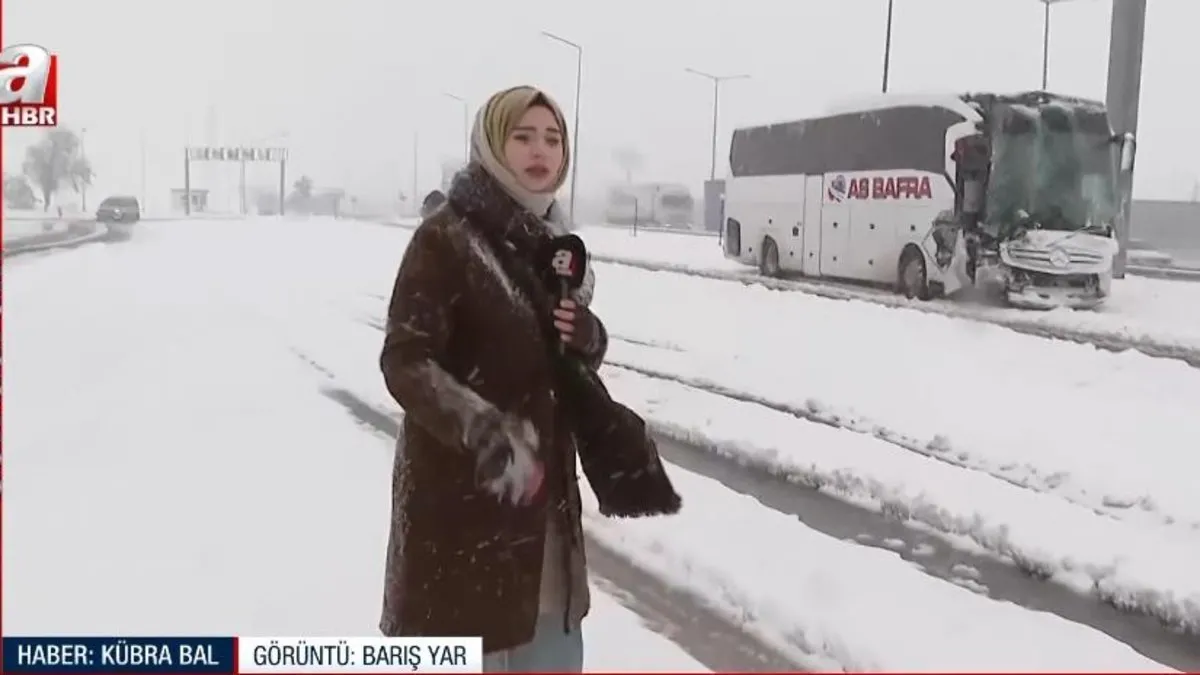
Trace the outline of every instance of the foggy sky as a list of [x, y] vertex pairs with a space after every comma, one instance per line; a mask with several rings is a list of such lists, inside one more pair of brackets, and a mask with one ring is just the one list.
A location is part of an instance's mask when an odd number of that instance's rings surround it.
[[[712, 85], [683, 68], [753, 77], [723, 85], [717, 174], [727, 171], [729, 133], [735, 126], [811, 115], [839, 97], [879, 91], [887, 0], [440, 0], [344, 0], [316, 3], [299, 0], [5, 0], [2, 43], [35, 42], [59, 54], [60, 124], [86, 131], [86, 150], [98, 175], [92, 194], [143, 193], [143, 175], [150, 208], [165, 206], [169, 188], [182, 186], [182, 148], [188, 144], [248, 144], [287, 133], [290, 176], [311, 175], [319, 186], [336, 186], [381, 199], [412, 189], [414, 133], [419, 136], [419, 190], [433, 188], [442, 161], [463, 153], [463, 107], [442, 92], [464, 96], [473, 110], [495, 89], [525, 82], [546, 88], [573, 115], [576, 53], [539, 35], [545, 29], [584, 45], [579, 164], [580, 192], [598, 191], [622, 176], [611, 156], [618, 146], [637, 146], [647, 159], [637, 179], [684, 182], [697, 194], [709, 173]], [[1043, 8], [1037, 0], [896, 0], [890, 89], [895, 92], [1017, 91], [1040, 88]], [[1200, 54], [1193, 35], [1200, 16], [1198, 0], [1150, 0], [1148, 9], [1136, 195], [1143, 198], [1190, 199], [1200, 176], [1196, 75]], [[1104, 100], [1111, 0], [1074, 0], [1052, 7], [1050, 90]], [[228, 165], [200, 170], [195, 185], [224, 191], [215, 207], [233, 207], [238, 168]], [[4, 169], [15, 172], [35, 130], [9, 130], [4, 135]], [[251, 169], [251, 183], [270, 186], [278, 180], [269, 164]]]

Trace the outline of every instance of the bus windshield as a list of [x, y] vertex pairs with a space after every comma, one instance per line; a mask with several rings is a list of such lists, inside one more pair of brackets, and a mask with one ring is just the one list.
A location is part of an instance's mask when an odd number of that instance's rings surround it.
[[1118, 215], [1117, 180], [1120, 146], [1112, 137], [1105, 114], [1101, 111], [1075, 109], [1056, 104], [1037, 109], [1018, 105], [1008, 106], [993, 122], [992, 134], [993, 142], [992, 172], [988, 192], [986, 221], [1003, 232], [1030, 220], [1036, 228], [1052, 230], [1076, 230], [1111, 226]]

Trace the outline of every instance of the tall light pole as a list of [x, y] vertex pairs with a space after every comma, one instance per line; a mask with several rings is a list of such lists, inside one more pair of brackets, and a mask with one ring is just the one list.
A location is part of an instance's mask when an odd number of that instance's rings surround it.
[[710, 180], [716, 180], [719, 105], [720, 87], [721, 83], [730, 80], [748, 79], [750, 75], [744, 74], [721, 76], [715, 75], [690, 68], [685, 68], [686, 72], [708, 79], [713, 83], [712, 135], [711, 140], [711, 155]]
[[574, 48], [577, 56], [576, 81], [576, 87], [574, 105], [574, 119], [571, 145], [572, 155], [570, 187], [571, 193], [569, 203], [569, 219], [573, 225], [575, 221], [575, 208], [577, 192], [577, 171], [579, 164], [579, 146], [580, 108], [583, 48], [579, 44], [547, 31], [542, 31], [542, 35], [550, 39]]
[[1051, 24], [1051, 5], [1063, 2], [1067, 0], [1037, 0], [1044, 5], [1043, 34], [1043, 52], [1042, 75], [1042, 83], [1041, 87], [1042, 91], [1048, 90], [1048, 66]]
[[457, 95], [443, 91], [444, 96], [453, 100], [457, 101], [462, 105], [463, 111], [464, 139], [464, 164], [470, 161], [470, 142], [471, 129], [469, 119], [469, 107], [466, 99]]
[[892, 37], [894, 0], [888, 0], [886, 25], [885, 46], [883, 58], [882, 79], [882, 93], [888, 93], [890, 65], [890, 57]]

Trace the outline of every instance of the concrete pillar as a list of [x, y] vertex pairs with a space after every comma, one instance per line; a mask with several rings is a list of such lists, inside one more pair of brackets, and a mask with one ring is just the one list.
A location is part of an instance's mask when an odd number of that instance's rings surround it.
[[[1116, 134], [1137, 133], [1146, 9], [1146, 0], [1112, 0], [1110, 48], [1106, 100], [1112, 126]], [[1125, 278], [1125, 253], [1131, 230], [1132, 172], [1121, 181], [1122, 216], [1117, 222], [1117, 233], [1121, 248], [1114, 265], [1114, 277]]]

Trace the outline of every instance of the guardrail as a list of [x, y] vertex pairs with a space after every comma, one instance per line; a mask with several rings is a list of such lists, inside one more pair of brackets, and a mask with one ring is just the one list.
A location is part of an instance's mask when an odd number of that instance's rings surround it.
[[585, 223], [581, 223], [579, 227], [593, 227], [617, 230], [622, 230], [630, 232], [651, 232], [682, 235], [687, 236], [693, 236], [717, 238], [719, 233], [715, 231], [690, 229], [691, 228], [676, 228], [660, 226], [648, 226], [638, 225], [636, 228], [631, 225], [619, 225], [608, 223], [593, 224]]
[[1126, 273], [1137, 276], [1152, 278], [1186, 281], [1200, 282], [1200, 268], [1184, 267], [1168, 267], [1134, 266], [1126, 265]]

